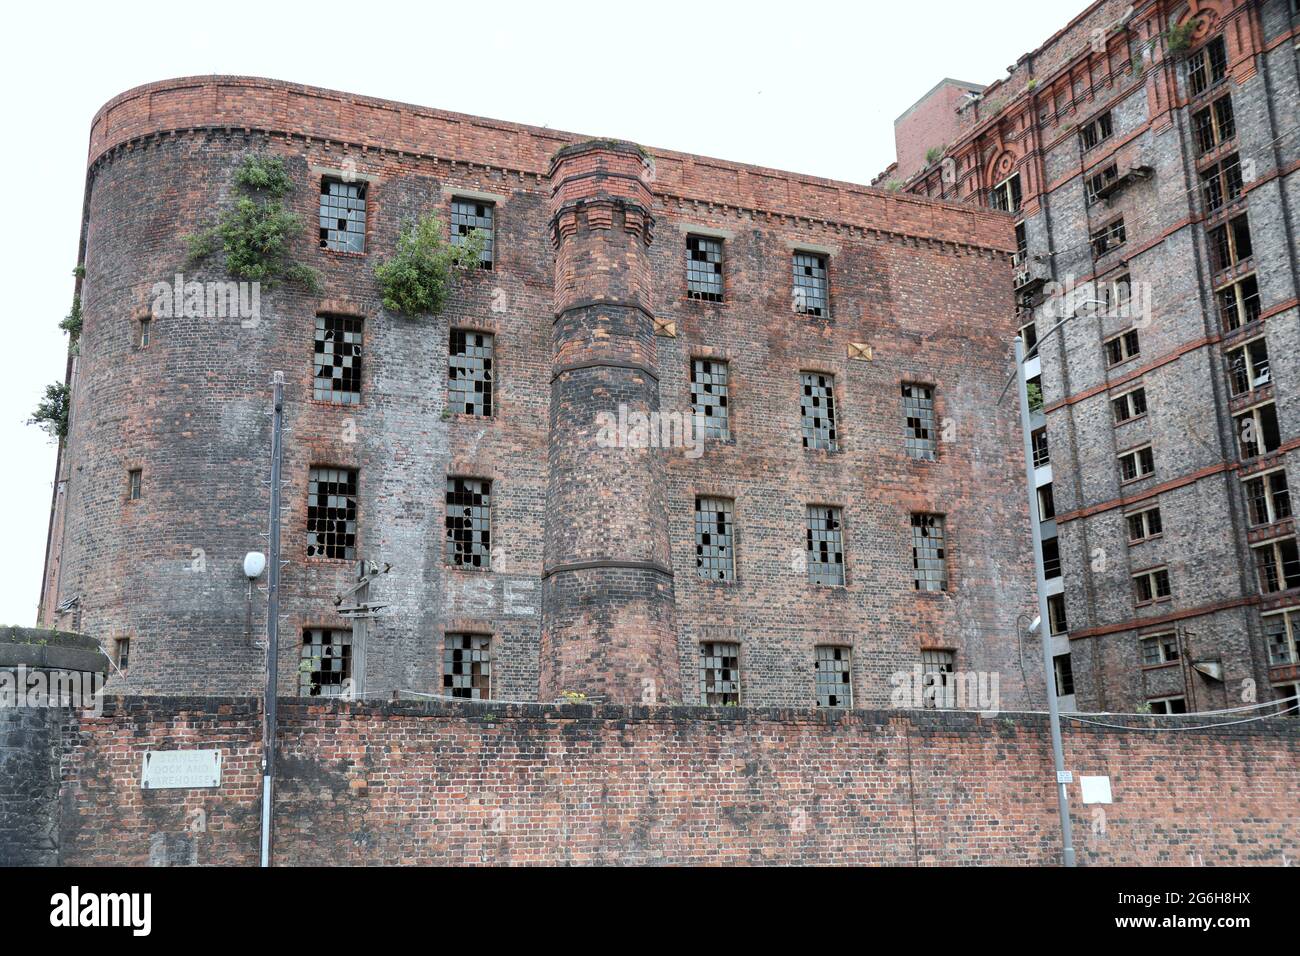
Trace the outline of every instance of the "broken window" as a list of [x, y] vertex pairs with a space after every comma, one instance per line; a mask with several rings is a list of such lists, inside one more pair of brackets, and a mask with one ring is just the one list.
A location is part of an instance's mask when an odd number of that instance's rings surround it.
[[138, 347], [142, 349], [149, 346], [151, 338], [151, 317], [142, 317], [139, 319], [138, 340]]
[[923, 706], [929, 708], [952, 708], [956, 707], [955, 652], [950, 650], [922, 650], [921, 655], [922, 670], [925, 677], [925, 684], [923, 694]]
[[443, 687], [449, 697], [487, 700], [491, 698], [491, 635], [447, 633], [444, 640]]
[[1136, 544], [1163, 534], [1162, 519], [1160, 509], [1156, 507], [1139, 512], [1127, 515], [1128, 534], [1129, 544]]
[[1145, 605], [1168, 599], [1171, 594], [1169, 574], [1166, 568], [1158, 568], [1142, 572], [1134, 576], [1134, 581], [1136, 601], [1139, 606]]
[[845, 584], [842, 534], [841, 511], [838, 507], [810, 505], [807, 510], [807, 522], [806, 541], [808, 577], [811, 584], [819, 585], [840, 586]]
[[736, 643], [724, 642], [710, 642], [700, 644], [700, 691], [702, 704], [709, 706], [738, 706], [740, 702], [740, 682], [738, 662], [740, 646]]
[[347, 469], [316, 467], [309, 472], [307, 529], [307, 556], [351, 560], [355, 558], [355, 548], [357, 524], [357, 471]]
[[446, 559], [449, 564], [464, 568], [489, 569], [491, 564], [490, 480], [448, 477], [446, 497]]
[[321, 190], [319, 210], [320, 248], [346, 252], [364, 253], [366, 213], [366, 184], [362, 182], [347, 182], [326, 177], [321, 179]]
[[1034, 467], [1039, 468], [1050, 463], [1050, 452], [1046, 426], [1032, 432], [1031, 436]]
[[1037, 488], [1038, 510], [1038, 517], [1040, 522], [1045, 522], [1055, 518], [1055, 510], [1053, 484], [1050, 482]]
[[299, 666], [299, 696], [322, 697], [343, 697], [345, 681], [350, 680], [352, 659], [352, 632], [348, 630], [323, 628], [309, 628], [304, 631]]
[[1222, 36], [1213, 39], [1190, 56], [1188, 60], [1188, 82], [1191, 95], [1195, 97], [1225, 79], [1227, 70], [1226, 46]]
[[359, 404], [361, 399], [362, 321], [360, 317], [337, 315], [317, 315], [315, 321], [314, 356], [314, 379], [313, 396], [315, 400], [341, 404]]
[[1122, 217], [1091, 233], [1090, 241], [1094, 258], [1099, 258], [1117, 249], [1126, 243], [1126, 227]]
[[1123, 453], [1118, 459], [1121, 483], [1134, 481], [1154, 473], [1154, 461], [1152, 449], [1149, 445]]
[[853, 703], [851, 676], [851, 652], [848, 647], [836, 646], [816, 646], [815, 651], [815, 684], [818, 707], [843, 708], [851, 708]]
[[476, 417], [491, 417], [493, 413], [493, 384], [494, 378], [493, 359], [494, 337], [488, 333], [453, 328], [450, 333], [448, 379], [448, 408], [454, 414], [463, 414]]
[[1059, 579], [1062, 575], [1062, 570], [1059, 545], [1059, 539], [1055, 537], [1042, 539], [1041, 553], [1045, 579]]
[[907, 454], [914, 459], [923, 460], [935, 460], [935, 416], [933, 390], [931, 386], [903, 383], [902, 390], [905, 443]]
[[1217, 295], [1220, 316], [1226, 331], [1233, 331], [1259, 318], [1261, 311], [1259, 288], [1256, 276], [1252, 273], [1218, 290]]
[[693, 415], [704, 419], [704, 438], [730, 439], [729, 426], [729, 389], [728, 380], [729, 366], [727, 362], [711, 359], [696, 358], [692, 360], [690, 386], [692, 409]]
[[1263, 628], [1268, 651], [1269, 666], [1278, 666], [1300, 664], [1300, 608], [1263, 616]]
[[476, 231], [483, 235], [484, 245], [480, 255], [480, 267], [489, 270], [493, 268], [494, 258], [494, 206], [490, 203], [479, 201], [454, 199], [451, 204], [451, 218], [450, 239], [452, 246], [460, 246]]
[[1147, 702], [1151, 713], [1155, 715], [1170, 715], [1187, 713], [1186, 697], [1180, 696], [1152, 699]]
[[1105, 345], [1108, 366], [1114, 366], [1134, 358], [1140, 355], [1140, 337], [1137, 330], [1130, 330], [1108, 340]]
[[1243, 190], [1243, 181], [1238, 154], [1234, 153], [1200, 173], [1206, 215], [1216, 212], [1225, 205], [1240, 198]]
[[1000, 183], [991, 190], [990, 199], [990, 204], [993, 209], [1014, 213], [1020, 209], [1022, 202], [1022, 190], [1020, 177], [1017, 172]]
[[1230, 390], [1234, 396], [1241, 395], [1271, 383], [1271, 369], [1266, 339], [1262, 336], [1228, 352], [1226, 356], [1228, 365]]
[[1054, 666], [1057, 697], [1071, 696], [1075, 692], [1071, 656], [1068, 652], [1064, 654], [1055, 655], [1053, 659]]
[[129, 500], [139, 500], [142, 496], [142, 469], [133, 469], [128, 472], [128, 496]]
[[921, 591], [941, 591], [947, 589], [948, 581], [946, 568], [945, 521], [941, 515], [914, 512], [911, 516], [914, 589]]
[[128, 669], [130, 664], [130, 637], [121, 637], [116, 640], [116, 665], [119, 670], [124, 671]]
[[1244, 213], [1213, 229], [1208, 234], [1209, 249], [1212, 271], [1218, 273], [1233, 267], [1253, 255], [1253, 244], [1247, 216]]
[[1281, 445], [1280, 431], [1275, 404], [1270, 402], [1255, 407], [1239, 415], [1235, 419], [1239, 441], [1239, 450], [1242, 460], [1254, 458], [1260, 455], [1275, 452]]
[[793, 254], [793, 292], [794, 308], [797, 313], [810, 315], [818, 317], [828, 315], [828, 279], [826, 257], [817, 254], [797, 252]]
[[801, 391], [800, 404], [801, 410], [803, 447], [808, 448], [830, 450], [837, 450], [837, 437], [833, 375], [804, 371], [800, 376]]
[[1031, 321], [1020, 327], [1019, 333], [1022, 340], [1024, 353], [1027, 358], [1036, 352], [1038, 341], [1036, 322]]
[[1174, 632], [1166, 633], [1141, 637], [1139, 641], [1141, 653], [1142, 665], [1146, 667], [1155, 666], [1176, 661], [1180, 658], [1178, 639]]
[[686, 240], [687, 250], [687, 278], [688, 298], [712, 302], [723, 302], [723, 245], [721, 240], [689, 235]]
[[1261, 593], [1269, 594], [1300, 587], [1300, 554], [1295, 537], [1280, 539], [1255, 547], [1254, 551]]
[[1111, 136], [1113, 132], [1113, 123], [1111, 111], [1107, 111], [1080, 128], [1080, 135], [1083, 151], [1090, 150]]
[[1146, 414], [1147, 410], [1147, 404], [1144, 388], [1138, 388], [1112, 399], [1112, 407], [1114, 420], [1117, 425], [1131, 421]]
[[1066, 598], [1064, 594], [1057, 594], [1048, 596], [1049, 625], [1051, 635], [1065, 634], [1068, 630]]
[[734, 554], [733, 503], [730, 499], [701, 497], [695, 500], [695, 543], [697, 571], [700, 577], [712, 580], [730, 581], [734, 579]]
[[1086, 205], [1094, 205], [1101, 197], [1102, 190], [1118, 179], [1118, 171], [1117, 164], [1111, 163], [1099, 172], [1085, 179], [1085, 199]]
[[1193, 139], [1199, 156], [1209, 152], [1222, 144], [1235, 137], [1235, 117], [1230, 95], [1227, 95], [1193, 114], [1191, 123]]
[[1244, 487], [1252, 526], [1270, 525], [1292, 516], [1287, 477], [1285, 469], [1279, 469], [1245, 480]]

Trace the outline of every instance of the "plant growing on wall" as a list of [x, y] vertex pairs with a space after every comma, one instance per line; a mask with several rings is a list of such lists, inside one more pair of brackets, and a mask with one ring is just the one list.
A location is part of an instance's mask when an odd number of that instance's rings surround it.
[[67, 437], [70, 396], [68, 385], [62, 382], [48, 385], [42, 398], [33, 415], [27, 420], [27, 424], [39, 425], [52, 439], [61, 440]]
[[215, 225], [187, 238], [189, 250], [186, 263], [192, 265], [219, 251], [223, 254], [227, 272], [236, 278], [271, 285], [281, 280], [299, 282], [315, 293], [320, 290], [320, 280], [315, 270], [293, 260], [290, 251], [291, 239], [305, 228], [302, 218], [285, 208], [281, 201], [292, 189], [292, 181], [279, 157], [251, 154], [243, 159], [233, 175], [233, 184], [243, 192]]
[[1028, 404], [1031, 411], [1035, 413], [1042, 410], [1043, 406], [1043, 398], [1041, 385], [1035, 382], [1031, 382], [1026, 385]]
[[945, 147], [940, 146], [930, 148], [926, 154], [926, 162], [927, 166], [932, 165], [940, 159], [943, 155]]
[[1200, 24], [1199, 19], [1193, 18], [1181, 24], [1169, 27], [1162, 35], [1166, 42], [1166, 46], [1169, 53], [1175, 55], [1185, 52], [1190, 46], [1194, 35]]
[[60, 321], [59, 325], [62, 330], [69, 335], [69, 347], [73, 354], [77, 353], [83, 325], [83, 317], [80, 296], [74, 295], [72, 306], [68, 315]]
[[478, 267], [487, 238], [481, 230], [475, 230], [459, 244], [454, 244], [444, 238], [442, 224], [435, 215], [426, 215], [400, 231], [394, 255], [377, 265], [374, 272], [380, 286], [384, 309], [408, 316], [440, 313], [460, 271]]

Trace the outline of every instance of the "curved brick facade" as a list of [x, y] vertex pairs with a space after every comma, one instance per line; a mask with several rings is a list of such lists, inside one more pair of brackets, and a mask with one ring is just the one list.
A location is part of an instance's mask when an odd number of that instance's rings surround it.
[[[626, 701], [695, 699], [700, 643], [737, 640], [746, 702], [777, 705], [813, 704], [813, 648], [823, 643], [851, 648], [856, 704], [888, 704], [890, 674], [913, 667], [922, 648], [952, 649], [961, 669], [998, 671], [1005, 707], [1025, 700], [1015, 618], [1033, 604], [1014, 405], [997, 403], [1011, 360], [1010, 219], [997, 213], [764, 169], [602, 141], [265, 80], [208, 76], [150, 84], [110, 101], [93, 123], [83, 243], [85, 318], [46, 577], [43, 619], [133, 643], [126, 692], [237, 693], [259, 687], [263, 653], [248, 629], [242, 554], [265, 547], [271, 373], [287, 375], [281, 690], [295, 693], [302, 629], [346, 626], [331, 600], [354, 581], [354, 563], [305, 555], [307, 471], [316, 466], [357, 469], [358, 555], [393, 565], [370, 596], [387, 607], [369, 628], [365, 693], [442, 692], [444, 633], [491, 634], [494, 698], [528, 701], [569, 690]], [[288, 283], [262, 293], [261, 319], [157, 318], [142, 349], [138, 326], [156, 282], [226, 280], [216, 259], [187, 270], [184, 240], [231, 199], [231, 171], [253, 150], [283, 156], [295, 186], [286, 203], [309, 223], [293, 253], [324, 276], [320, 296]], [[400, 225], [431, 209], [446, 219], [452, 195], [494, 205], [495, 268], [466, 275], [442, 315], [412, 320], [383, 311], [372, 267], [393, 249]], [[733, 435], [695, 459], [663, 451], [587, 452], [596, 410], [689, 411], [692, 358], [730, 362]], [[361, 403], [341, 406], [313, 400], [313, 328], [319, 313], [360, 317], [364, 336]], [[491, 480], [492, 570], [461, 571], [444, 561], [444, 495], [449, 475]], [[454, 328], [494, 334], [496, 385], [491, 419], [452, 414], [447, 403], [448, 336]], [[313, 235], [321, 176], [353, 173], [368, 186], [364, 255], [320, 250]], [[729, 585], [700, 578], [695, 570], [694, 499], [702, 494], [735, 500], [736, 577]], [[799, 563], [809, 503], [843, 508], [846, 586], [813, 587]], [[800, 446], [799, 373], [807, 369], [835, 375], [841, 440], [833, 453]], [[936, 595], [912, 590], [910, 511], [947, 516], [950, 589]], [[900, 382], [935, 384], [937, 423], [945, 428], [937, 462], [916, 462], [904, 453]], [[725, 302], [699, 302], [686, 296], [685, 236], [699, 231], [725, 242]], [[816, 250], [830, 260], [830, 313], [816, 318], [790, 311], [792, 250]], [[129, 501], [127, 473], [142, 470], [142, 497]], [[264, 624], [264, 595], [253, 594], [253, 635]]]

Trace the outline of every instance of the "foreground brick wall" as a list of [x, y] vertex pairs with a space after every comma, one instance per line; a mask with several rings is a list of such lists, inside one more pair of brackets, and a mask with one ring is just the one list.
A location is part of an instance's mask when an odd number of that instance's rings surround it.
[[[992, 718], [950, 713], [752, 709], [723, 712], [694, 708], [610, 708], [410, 703], [328, 705], [282, 701], [282, 752], [276, 809], [277, 859], [283, 863], [575, 863], [733, 863], [1054, 864], [1058, 840], [1046, 718], [1010, 713]], [[258, 711], [246, 699], [116, 698], [99, 718], [69, 721], [63, 745], [61, 861], [68, 864], [256, 863], [258, 850]], [[1115, 731], [1066, 725], [1066, 762], [1078, 774], [1109, 774], [1116, 801], [1101, 816], [1070, 789], [1079, 857], [1083, 864], [1281, 864], [1300, 855], [1300, 721], [1274, 720], [1204, 731]], [[140, 791], [140, 754], [147, 748], [217, 747], [225, 752], [221, 790]]]

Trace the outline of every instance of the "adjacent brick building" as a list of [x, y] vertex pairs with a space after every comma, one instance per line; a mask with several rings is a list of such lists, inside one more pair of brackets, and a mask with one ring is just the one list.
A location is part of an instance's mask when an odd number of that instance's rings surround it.
[[[84, 329], [73, 365], [70, 434], [61, 451], [41, 619], [130, 643], [124, 692], [246, 694], [262, 685], [265, 596], [240, 571], [245, 552], [266, 549], [272, 373], [286, 374], [281, 692], [332, 696], [353, 684], [369, 698], [397, 691], [527, 701], [577, 693], [618, 702], [887, 706], [894, 674], [920, 667], [997, 673], [1002, 706], [1026, 705], [1043, 691], [1020, 652], [1018, 620], [1032, 611], [1032, 573], [1014, 406], [997, 400], [1011, 365], [1013, 220], [1003, 212], [267, 80], [199, 76], [124, 92], [99, 111], [92, 126], [81, 254]], [[216, 258], [187, 268], [185, 240], [235, 200], [232, 172], [248, 154], [280, 156], [294, 181], [285, 204], [309, 223], [290, 252], [324, 276], [320, 295], [289, 282], [261, 291], [259, 316], [158, 315], [155, 283], [227, 281]], [[491, 237], [482, 268], [464, 274], [442, 313], [412, 319], [383, 310], [373, 267], [392, 254], [402, 224], [432, 211], [459, 236], [478, 228]], [[636, 416], [658, 414], [677, 429], [704, 415], [706, 443], [643, 448]], [[368, 600], [384, 606], [363, 630], [333, 600], [356, 582], [358, 562], [392, 567], [370, 583]]]
[[[960, 100], [958, 111], [923, 129], [935, 111], [920, 105], [900, 121], [898, 163], [877, 180], [904, 192], [1010, 210], [1017, 219], [1016, 288], [1026, 342], [1040, 347], [1028, 370], [1044, 401], [1034, 440], [1061, 691], [1082, 709], [1202, 710], [1294, 696], [1300, 674], [1300, 564], [1289, 486], [1300, 464], [1300, 332], [1297, 327], [1300, 130], [1296, 0], [1196, 0], [1192, 3], [1102, 0], [1090, 6], [1042, 46], [1018, 60], [1008, 77]], [[938, 148], [919, 172], [907, 164], [926, 140]]]

